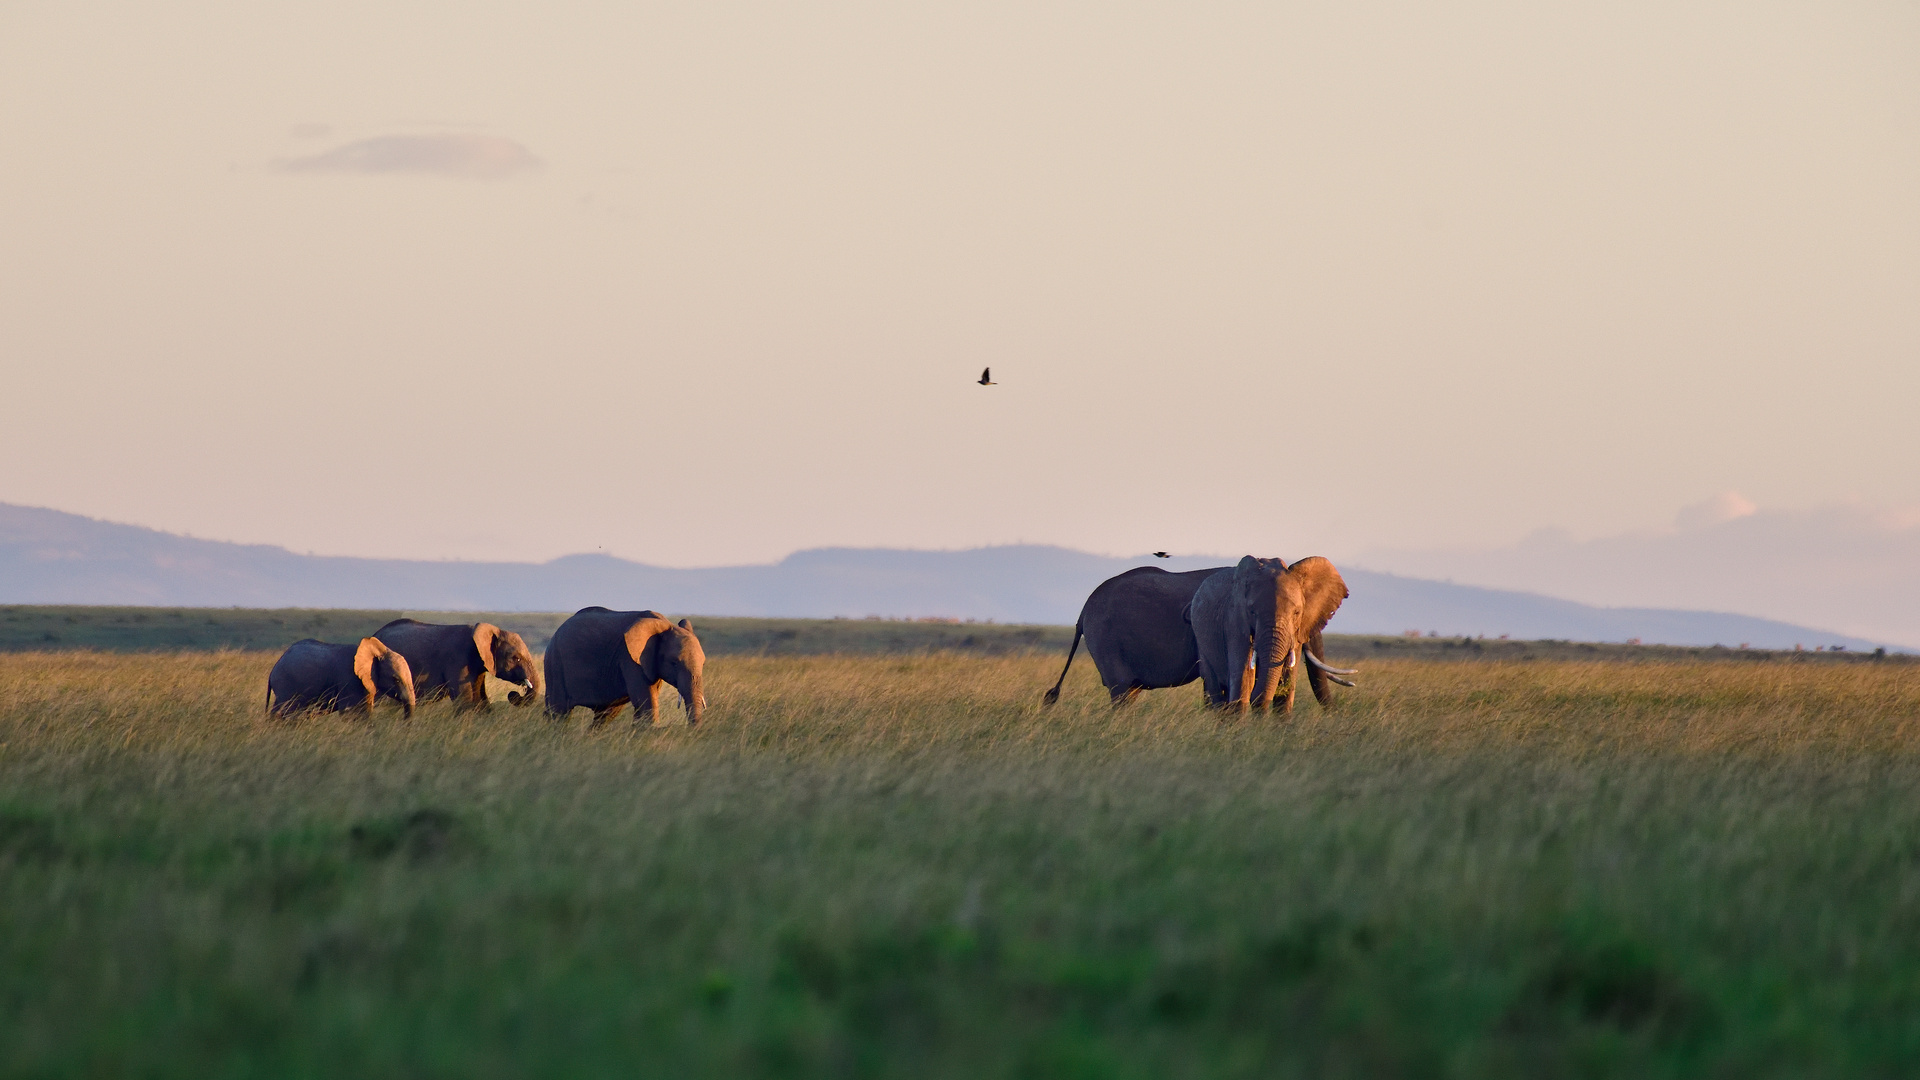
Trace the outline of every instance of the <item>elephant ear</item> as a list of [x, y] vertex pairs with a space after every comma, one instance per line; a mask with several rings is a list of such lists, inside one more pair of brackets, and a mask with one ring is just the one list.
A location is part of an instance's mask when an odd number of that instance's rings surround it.
[[502, 633], [498, 626], [483, 622], [475, 625], [473, 632], [473, 640], [486, 673], [490, 675], [496, 675], [495, 641]]
[[381, 661], [386, 664], [399, 689], [406, 716], [411, 717], [417, 703], [416, 690], [412, 673], [404, 655], [394, 650], [388, 649]]
[[1350, 593], [1343, 579], [1330, 561], [1322, 557], [1313, 556], [1297, 561], [1288, 573], [1300, 582], [1304, 604], [1312, 620], [1321, 625], [1330, 619]]
[[649, 666], [645, 653], [656, 636], [669, 630], [672, 626], [666, 619], [656, 616], [650, 616], [639, 619], [626, 631], [624, 638], [629, 657], [644, 670]]
[[374, 679], [374, 668], [376, 661], [389, 655], [391, 651], [375, 637], [365, 637], [359, 642], [354, 656], [353, 669], [355, 676], [365, 689], [370, 703], [376, 695], [376, 687]]

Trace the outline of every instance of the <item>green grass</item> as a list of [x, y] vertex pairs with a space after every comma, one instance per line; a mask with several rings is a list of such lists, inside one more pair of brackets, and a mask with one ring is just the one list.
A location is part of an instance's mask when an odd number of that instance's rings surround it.
[[1433, 662], [1371, 659], [1337, 712], [1223, 721], [1197, 708], [1194, 688], [1159, 692], [1116, 714], [1080, 664], [1058, 708], [1036, 707], [1059, 662], [1054, 656], [725, 657], [709, 665], [710, 720], [698, 730], [548, 723], [527, 709], [458, 716], [447, 706], [270, 724], [257, 716], [270, 652], [119, 655], [72, 652], [0, 655], [0, 1074], [36, 1076], [1368, 1076], [1906, 1076], [1920, 1064], [1920, 681], [1908, 664]]

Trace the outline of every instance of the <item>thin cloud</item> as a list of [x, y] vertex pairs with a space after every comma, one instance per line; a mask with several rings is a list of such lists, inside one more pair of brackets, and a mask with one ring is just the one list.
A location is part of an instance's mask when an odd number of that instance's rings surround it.
[[506, 138], [469, 134], [380, 136], [349, 142], [318, 154], [285, 160], [277, 165], [282, 171], [305, 173], [341, 173], [371, 175], [396, 174], [421, 174], [476, 179], [499, 179], [536, 168], [542, 163], [524, 145]]
[[1684, 530], [1705, 528], [1754, 515], [1759, 509], [1754, 502], [1735, 491], [1725, 491], [1705, 501], [1688, 506], [1679, 511], [1675, 519], [1675, 527]]

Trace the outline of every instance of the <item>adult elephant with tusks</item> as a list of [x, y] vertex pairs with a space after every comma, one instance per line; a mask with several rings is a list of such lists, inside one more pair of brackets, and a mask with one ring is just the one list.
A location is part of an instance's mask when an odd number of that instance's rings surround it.
[[406, 718], [412, 716], [416, 701], [412, 674], [404, 657], [377, 639], [369, 636], [354, 644], [329, 643], [311, 639], [300, 640], [287, 648], [269, 673], [266, 701], [267, 715], [286, 717], [302, 711], [365, 711], [370, 715], [377, 699], [384, 696], [402, 704]]
[[542, 680], [532, 655], [521, 636], [486, 622], [474, 624], [432, 624], [404, 618], [390, 622], [375, 632], [374, 637], [404, 656], [412, 671], [418, 697], [423, 700], [444, 694], [463, 707], [485, 707], [489, 702], [486, 687], [487, 675], [519, 686], [520, 690], [507, 693], [511, 705], [530, 705], [542, 692]]
[[703, 690], [704, 652], [689, 620], [683, 619], [676, 624], [653, 611], [614, 611], [599, 606], [582, 608], [557, 628], [545, 651], [546, 711], [563, 718], [577, 705], [593, 710], [592, 727], [599, 727], [624, 704], [632, 701], [636, 727], [649, 725], [658, 713], [659, 690], [663, 683], [672, 685], [680, 695], [690, 727], [698, 723], [706, 706]]
[[1199, 676], [1199, 657], [1184, 613], [1199, 587], [1213, 576], [1229, 570], [1221, 567], [1176, 573], [1153, 567], [1138, 567], [1104, 581], [1089, 596], [1076, 623], [1073, 641], [1059, 680], [1043, 699], [1045, 705], [1054, 705], [1082, 638], [1115, 707], [1133, 700], [1141, 690], [1184, 685]]
[[1331, 561], [1316, 556], [1302, 559], [1289, 566], [1279, 558], [1264, 559], [1248, 555], [1234, 567], [1206, 580], [1193, 596], [1188, 616], [1199, 657], [1200, 672], [1208, 704], [1236, 709], [1277, 707], [1283, 714], [1292, 708], [1297, 684], [1293, 676], [1299, 660], [1304, 657], [1312, 690], [1323, 708], [1332, 706], [1331, 682], [1354, 686], [1343, 677], [1356, 672], [1325, 664], [1322, 631], [1349, 592]]

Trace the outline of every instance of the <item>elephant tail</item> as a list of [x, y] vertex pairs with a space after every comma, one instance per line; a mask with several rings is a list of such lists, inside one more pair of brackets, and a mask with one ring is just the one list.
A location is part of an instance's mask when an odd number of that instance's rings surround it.
[[1043, 699], [1043, 705], [1050, 706], [1056, 703], [1059, 697], [1061, 687], [1075, 656], [1083, 634], [1083, 622], [1076, 621], [1075, 632], [1068, 656], [1060, 677], [1053, 688], [1046, 693]]
[[271, 718], [272, 712], [272, 704], [273, 694], [270, 682], [266, 690], [264, 707], [265, 715]]

